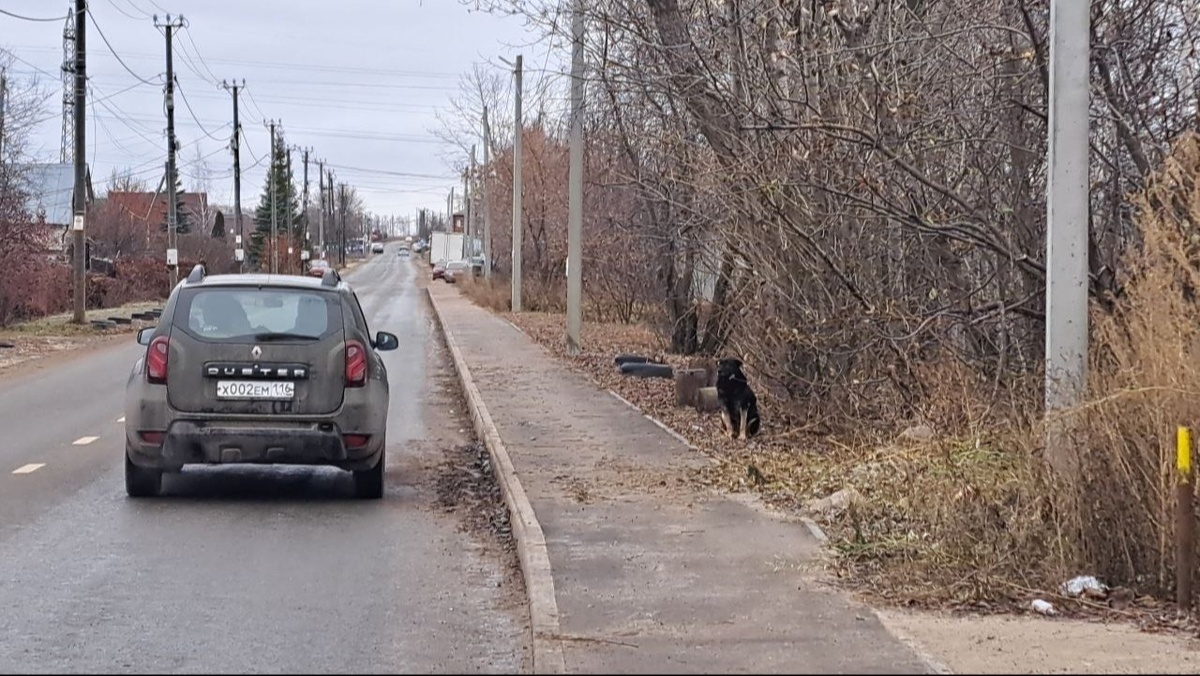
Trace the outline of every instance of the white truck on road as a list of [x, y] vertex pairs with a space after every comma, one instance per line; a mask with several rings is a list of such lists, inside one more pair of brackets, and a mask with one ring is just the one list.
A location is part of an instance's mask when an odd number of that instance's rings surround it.
[[442, 260], [449, 261], [455, 261], [464, 259], [464, 234], [458, 233], [432, 232], [431, 237], [428, 260], [432, 263]]

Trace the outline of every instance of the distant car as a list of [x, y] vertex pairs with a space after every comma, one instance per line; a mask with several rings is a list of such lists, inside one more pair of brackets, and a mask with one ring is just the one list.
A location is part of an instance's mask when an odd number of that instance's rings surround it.
[[319, 259], [310, 261], [310, 267], [307, 273], [310, 276], [320, 278], [324, 276], [325, 271], [331, 269], [329, 262], [326, 260]]
[[432, 270], [432, 279], [434, 280], [443, 279], [443, 276], [446, 270], [447, 261], [443, 260], [439, 260], [434, 263]]
[[371, 253], [383, 253], [385, 249], [383, 242], [374, 242], [371, 246]]
[[403, 247], [399, 249], [398, 254], [399, 257], [404, 257], [406, 258], [410, 256], [410, 251], [407, 247]]
[[458, 260], [447, 263], [443, 275], [443, 279], [448, 283], [455, 283], [459, 277], [464, 277], [468, 275], [471, 268], [470, 262], [466, 260]]
[[125, 389], [125, 486], [130, 497], [158, 496], [164, 472], [179, 472], [185, 465], [246, 463], [332, 466], [353, 472], [356, 496], [374, 500], [383, 497], [389, 392], [388, 374], [379, 352], [398, 348], [397, 336], [383, 331], [371, 335], [356, 294], [332, 268], [319, 280], [296, 275], [231, 274], [207, 276], [199, 265], [171, 292], [158, 325], [138, 331], [137, 342], [146, 348], [131, 370]]

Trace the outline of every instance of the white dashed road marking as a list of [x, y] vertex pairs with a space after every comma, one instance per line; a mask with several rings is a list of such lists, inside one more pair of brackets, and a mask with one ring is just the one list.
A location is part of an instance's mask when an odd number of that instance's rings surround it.
[[126, 419], [124, 416], [122, 416], [115, 421], [118, 423], [124, 423]]
[[12, 474], [29, 474], [45, 466], [45, 463], [30, 463], [32, 464], [27, 464], [13, 471]]
[[80, 438], [73, 442], [73, 445], [79, 446], [91, 444], [100, 437], [94, 436], [86, 436]]

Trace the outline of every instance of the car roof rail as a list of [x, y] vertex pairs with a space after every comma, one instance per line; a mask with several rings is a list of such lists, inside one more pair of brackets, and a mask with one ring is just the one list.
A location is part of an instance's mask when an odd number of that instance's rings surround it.
[[322, 280], [322, 286], [327, 287], [336, 287], [340, 281], [340, 276], [335, 268], [330, 267], [323, 273]]
[[207, 275], [206, 269], [203, 263], [198, 263], [193, 268], [186, 279], [187, 284], [191, 284], [198, 283], [203, 281]]

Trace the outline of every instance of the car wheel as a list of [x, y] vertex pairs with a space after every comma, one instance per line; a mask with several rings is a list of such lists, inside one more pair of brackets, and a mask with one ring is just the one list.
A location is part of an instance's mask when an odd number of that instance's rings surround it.
[[126, 451], [125, 458], [125, 480], [127, 495], [131, 497], [154, 497], [159, 495], [161, 491], [163, 471], [157, 469], [140, 467], [134, 464]]
[[383, 498], [386, 451], [382, 452], [376, 465], [371, 469], [353, 472], [356, 498], [364, 499], [379, 499]]

